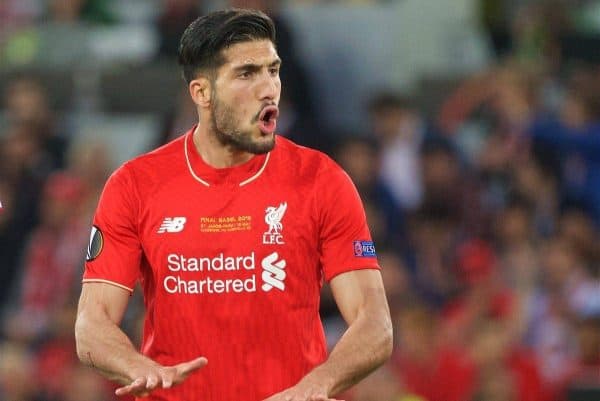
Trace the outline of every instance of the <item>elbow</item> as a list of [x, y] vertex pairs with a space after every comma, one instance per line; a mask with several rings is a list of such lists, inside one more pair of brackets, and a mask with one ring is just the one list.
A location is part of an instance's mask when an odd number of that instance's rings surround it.
[[393, 350], [393, 330], [391, 324], [388, 324], [382, 331], [380, 343], [379, 352], [380, 357], [379, 364], [381, 365], [387, 362], [390, 358], [392, 354]]
[[373, 368], [377, 368], [387, 362], [391, 357], [393, 349], [393, 329], [390, 321], [387, 320], [380, 323], [376, 332], [376, 337], [372, 338], [372, 344], [375, 346], [371, 349], [371, 353], [373, 364]]
[[370, 342], [373, 345], [370, 347], [371, 359], [375, 368], [376, 368], [386, 363], [391, 357], [393, 350], [394, 343], [393, 338], [393, 327], [389, 311], [386, 310], [386, 313], [370, 314], [371, 317], [368, 326], [370, 328], [369, 332], [371, 333]]
[[85, 318], [80, 315], [78, 315], [76, 320], [74, 329], [75, 339], [76, 352], [79, 359], [83, 364], [89, 365], [90, 363], [89, 347], [87, 346], [87, 342]]

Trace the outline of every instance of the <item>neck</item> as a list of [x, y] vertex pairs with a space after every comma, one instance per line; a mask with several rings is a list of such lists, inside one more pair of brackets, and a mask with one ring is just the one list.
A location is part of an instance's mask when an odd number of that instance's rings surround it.
[[254, 157], [254, 154], [238, 150], [229, 145], [223, 145], [216, 137], [215, 133], [209, 128], [209, 124], [200, 122], [193, 133], [193, 142], [196, 150], [207, 164], [215, 168], [222, 168], [233, 167], [245, 163]]

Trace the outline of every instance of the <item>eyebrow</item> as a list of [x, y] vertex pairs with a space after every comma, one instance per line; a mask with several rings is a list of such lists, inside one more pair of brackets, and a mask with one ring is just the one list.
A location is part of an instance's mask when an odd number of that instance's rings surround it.
[[[240, 65], [232, 69], [236, 72], [247, 71], [257, 71], [261, 69], [263, 65], [259, 64], [253, 64], [249, 63], [247, 64]], [[275, 60], [266, 66], [268, 67], [273, 67], [281, 65], [281, 59], [278, 58]]]

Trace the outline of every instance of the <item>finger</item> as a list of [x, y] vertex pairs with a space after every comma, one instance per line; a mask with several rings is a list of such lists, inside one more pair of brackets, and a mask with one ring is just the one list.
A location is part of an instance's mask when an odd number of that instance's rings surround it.
[[146, 389], [151, 390], [155, 388], [156, 388], [159, 383], [159, 378], [155, 375], [150, 375], [147, 377], [146, 384]]
[[145, 378], [138, 378], [128, 385], [120, 387], [115, 390], [115, 394], [121, 396], [119, 395], [124, 395], [129, 394], [136, 389], [140, 388], [145, 387]]
[[142, 377], [135, 380], [130, 384], [116, 389], [115, 394], [119, 396], [130, 394], [134, 393], [132, 392], [137, 392], [141, 390], [146, 388], [146, 377]]
[[205, 357], [200, 357], [193, 360], [176, 365], [175, 366], [177, 376], [186, 376], [195, 371], [207, 365], [208, 361]]
[[173, 379], [172, 374], [168, 373], [168, 371], [163, 371], [161, 375], [162, 388], [167, 389], [167, 388], [171, 388], [173, 385]]

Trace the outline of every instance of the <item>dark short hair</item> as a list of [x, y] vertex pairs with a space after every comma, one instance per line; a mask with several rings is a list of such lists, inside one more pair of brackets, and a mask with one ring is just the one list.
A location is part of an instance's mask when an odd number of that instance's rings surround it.
[[184, 79], [189, 83], [194, 79], [199, 71], [206, 70], [215, 70], [225, 62], [222, 51], [235, 44], [243, 42], [265, 39], [275, 43], [275, 28], [273, 22], [267, 15], [260, 11], [247, 9], [237, 9], [233, 8], [214, 12], [198, 18], [189, 25], [184, 32], [180, 42], [178, 58], [179, 65], [182, 67]]

